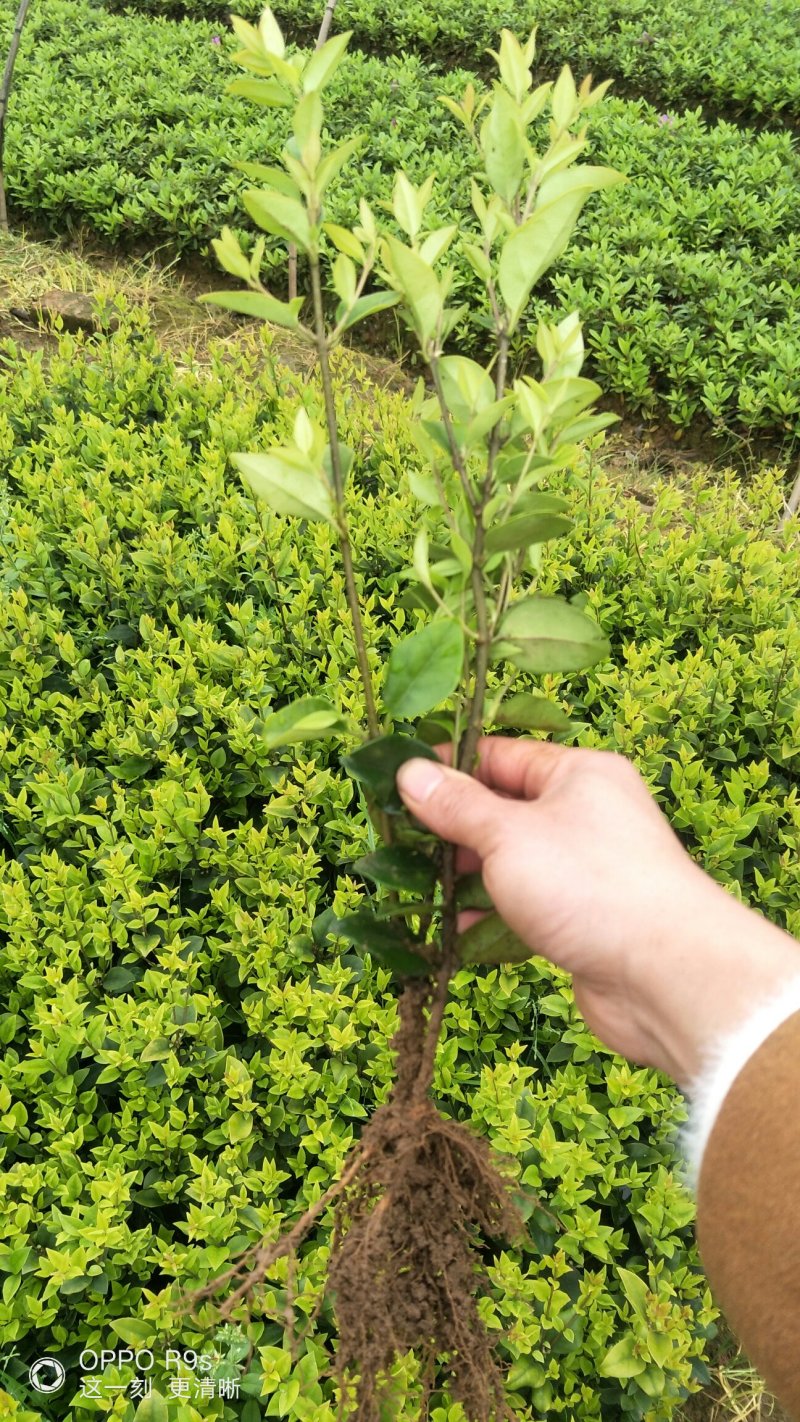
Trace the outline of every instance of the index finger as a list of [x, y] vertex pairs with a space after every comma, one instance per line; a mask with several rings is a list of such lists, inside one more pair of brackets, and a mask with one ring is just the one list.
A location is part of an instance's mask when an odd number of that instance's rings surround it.
[[[567, 747], [557, 743], [513, 737], [482, 737], [478, 744], [478, 762], [474, 774], [482, 784], [512, 798], [527, 800], [538, 798], [546, 789], [557, 769], [563, 766], [565, 757], [573, 757], [581, 752], [579, 748]], [[444, 764], [452, 765], [452, 744], [448, 742], [434, 746], [435, 751]]]

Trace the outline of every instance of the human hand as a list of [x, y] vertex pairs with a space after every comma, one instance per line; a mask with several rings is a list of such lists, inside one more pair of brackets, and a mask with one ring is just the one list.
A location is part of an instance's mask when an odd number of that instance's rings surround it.
[[[433, 832], [458, 846], [456, 868], [459, 875], [478, 871], [500, 916], [529, 947], [572, 974], [577, 1005], [595, 1034], [614, 1050], [640, 1063], [660, 1067], [684, 1085], [698, 1069], [704, 1044], [745, 1015], [754, 996], [800, 970], [800, 955], [793, 939], [738, 902], [693, 863], [631, 762], [619, 754], [521, 739], [491, 737], [480, 742], [478, 766], [474, 778], [424, 759], [405, 762], [396, 781], [406, 807]], [[450, 761], [450, 745], [436, 748], [441, 760]], [[477, 917], [473, 913], [458, 920], [461, 932]]]

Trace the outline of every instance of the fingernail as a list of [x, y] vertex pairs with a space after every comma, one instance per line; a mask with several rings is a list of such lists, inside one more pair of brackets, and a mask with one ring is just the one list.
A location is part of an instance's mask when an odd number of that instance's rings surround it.
[[444, 777], [444, 771], [441, 765], [424, 758], [416, 758], [406, 761], [400, 768], [396, 776], [398, 787], [402, 795], [418, 803], [425, 801]]

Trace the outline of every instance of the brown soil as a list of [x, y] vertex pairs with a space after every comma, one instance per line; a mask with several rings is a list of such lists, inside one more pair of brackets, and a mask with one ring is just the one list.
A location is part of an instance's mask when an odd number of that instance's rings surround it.
[[489, 1145], [460, 1123], [443, 1118], [425, 1095], [420, 1101], [417, 1089], [425, 1040], [424, 1007], [431, 985], [410, 984], [399, 1001], [400, 1027], [392, 1043], [397, 1053], [397, 1078], [390, 1100], [378, 1109], [361, 1136], [367, 1161], [337, 1203], [327, 1282], [334, 1298], [339, 1340], [337, 1371], [343, 1396], [349, 1376], [356, 1375], [357, 1422], [378, 1422], [381, 1391], [394, 1360], [412, 1351], [422, 1366], [424, 1407], [439, 1374], [472, 1422], [512, 1417], [504, 1399], [503, 1376], [476, 1303], [481, 1287], [477, 1239], [516, 1239], [525, 1226], [508, 1193], [510, 1183], [495, 1167]]

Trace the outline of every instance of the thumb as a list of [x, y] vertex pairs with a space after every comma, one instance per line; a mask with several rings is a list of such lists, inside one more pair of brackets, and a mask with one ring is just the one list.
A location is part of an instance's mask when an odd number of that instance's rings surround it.
[[483, 859], [490, 853], [508, 827], [508, 801], [503, 799], [471, 776], [427, 759], [415, 758], [403, 763], [396, 775], [397, 787], [405, 804], [414, 816], [442, 839], [472, 849]]

